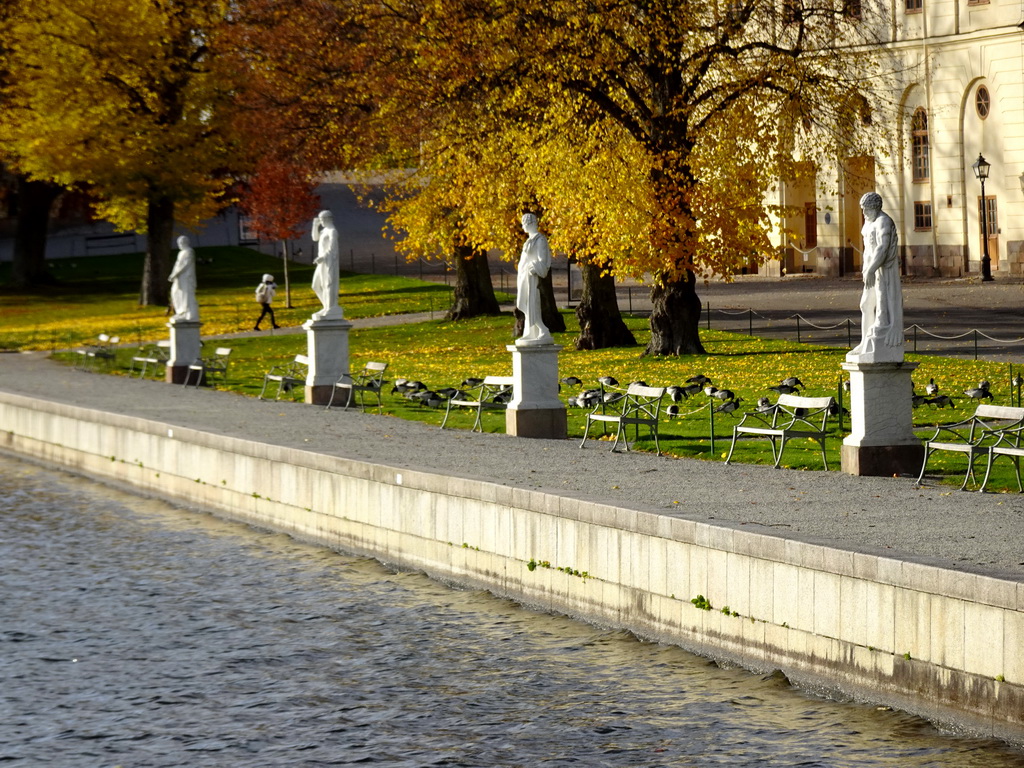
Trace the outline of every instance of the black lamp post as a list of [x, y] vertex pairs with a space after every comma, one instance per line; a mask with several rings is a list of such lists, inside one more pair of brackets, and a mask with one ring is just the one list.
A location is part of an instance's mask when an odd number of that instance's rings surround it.
[[992, 281], [991, 264], [989, 249], [987, 219], [987, 206], [985, 196], [985, 181], [988, 177], [991, 166], [980, 153], [978, 159], [973, 163], [972, 168], [976, 177], [981, 183], [981, 203], [980, 210], [983, 240], [982, 275], [982, 281]]

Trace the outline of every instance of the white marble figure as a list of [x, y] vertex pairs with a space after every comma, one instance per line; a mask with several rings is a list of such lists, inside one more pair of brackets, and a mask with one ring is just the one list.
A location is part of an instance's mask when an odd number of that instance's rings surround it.
[[175, 264], [168, 279], [171, 283], [171, 302], [175, 312], [170, 321], [199, 321], [199, 311], [196, 296], [196, 276], [195, 253], [187, 236], [180, 236], [177, 241], [179, 250]]
[[535, 346], [553, 344], [553, 339], [542, 319], [539, 284], [541, 279], [547, 276], [551, 265], [551, 252], [545, 235], [539, 232], [536, 214], [527, 213], [522, 216], [522, 228], [529, 236], [523, 246], [517, 270], [517, 288], [516, 307], [525, 315], [523, 335], [514, 343], [518, 346]]
[[338, 305], [340, 248], [338, 238], [338, 234], [333, 222], [331, 211], [323, 210], [314, 218], [312, 226], [312, 238], [318, 245], [317, 257], [314, 259], [315, 269], [311, 287], [322, 303], [322, 309], [312, 315], [312, 320], [333, 319], [343, 318], [343, 309]]
[[862, 197], [860, 203], [866, 221], [862, 229], [863, 247], [863, 259], [862, 272], [864, 285], [860, 307], [862, 314], [862, 341], [845, 356], [848, 363], [881, 363], [904, 362], [903, 298], [901, 289], [897, 231], [893, 221], [882, 209], [882, 198], [872, 191]]

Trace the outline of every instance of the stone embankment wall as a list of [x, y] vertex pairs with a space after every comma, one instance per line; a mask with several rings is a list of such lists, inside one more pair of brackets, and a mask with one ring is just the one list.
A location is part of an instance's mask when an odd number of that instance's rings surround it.
[[389, 563], [563, 613], [764, 671], [780, 669], [796, 682], [866, 698], [1019, 743], [1024, 742], [1024, 584], [800, 542], [479, 481], [416, 472], [247, 441], [143, 420], [0, 393], [0, 450], [21, 455], [334, 548], [369, 555]]

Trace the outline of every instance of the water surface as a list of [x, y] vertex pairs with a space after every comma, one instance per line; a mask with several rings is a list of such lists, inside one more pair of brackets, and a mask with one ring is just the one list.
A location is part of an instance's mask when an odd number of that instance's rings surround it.
[[822, 700], [794, 690], [783, 681], [717, 665], [673, 647], [640, 642], [626, 632], [605, 631], [562, 617], [539, 614], [481, 592], [451, 589], [417, 574], [392, 572], [374, 561], [339, 554], [36, 467], [0, 458], [0, 762], [14, 766], [145, 768], [149, 766], [536, 766], [868, 766], [994, 768], [1024, 765], [1024, 754], [996, 742], [945, 735], [916, 717], [863, 705]]

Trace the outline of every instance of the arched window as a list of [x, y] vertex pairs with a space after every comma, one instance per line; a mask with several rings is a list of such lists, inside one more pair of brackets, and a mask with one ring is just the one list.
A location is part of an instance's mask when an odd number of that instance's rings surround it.
[[911, 124], [912, 166], [912, 176], [914, 182], [927, 181], [930, 176], [929, 145], [928, 122], [927, 114], [923, 108], [918, 108], [914, 113]]

